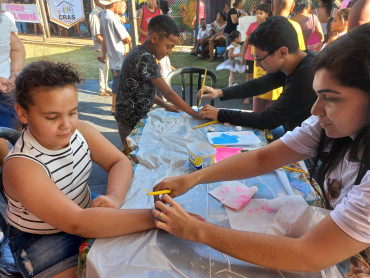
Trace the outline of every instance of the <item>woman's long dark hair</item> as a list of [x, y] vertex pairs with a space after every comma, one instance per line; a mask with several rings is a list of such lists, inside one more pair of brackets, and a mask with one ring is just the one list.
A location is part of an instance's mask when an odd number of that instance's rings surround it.
[[[316, 72], [321, 69], [325, 69], [329, 71], [335, 80], [344, 86], [358, 88], [370, 95], [370, 22], [355, 28], [346, 35], [339, 38], [317, 55], [314, 64], [314, 71]], [[350, 161], [359, 161], [360, 165], [355, 182], [355, 186], [359, 184], [367, 171], [370, 170], [370, 123], [363, 127], [353, 141], [350, 137], [336, 138], [329, 138], [323, 129], [319, 142], [314, 164], [312, 168], [311, 177], [313, 176], [319, 161], [322, 162], [318, 174], [318, 183], [323, 194], [320, 194], [327, 208], [330, 208], [330, 204], [326, 196], [324, 188], [324, 183], [326, 175], [336, 167], [341, 162], [348, 151]], [[368, 107], [369, 118], [370, 116], [370, 101]], [[329, 153], [323, 152], [329, 147]]]

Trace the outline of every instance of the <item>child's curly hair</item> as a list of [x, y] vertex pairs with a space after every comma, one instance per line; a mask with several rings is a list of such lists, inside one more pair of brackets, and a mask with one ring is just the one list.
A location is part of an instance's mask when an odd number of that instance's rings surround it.
[[23, 109], [28, 110], [29, 106], [33, 104], [33, 101], [31, 93], [35, 88], [42, 87], [50, 88], [59, 87], [63, 87], [69, 85], [74, 85], [83, 81], [76, 70], [68, 63], [58, 63], [47, 61], [37, 61], [29, 64], [25, 67], [23, 69], [17, 77], [15, 85], [15, 97], [16, 101]]

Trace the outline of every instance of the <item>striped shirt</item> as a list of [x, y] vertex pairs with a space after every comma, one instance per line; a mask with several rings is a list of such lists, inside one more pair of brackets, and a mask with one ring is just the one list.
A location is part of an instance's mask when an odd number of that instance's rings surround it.
[[[86, 208], [91, 206], [91, 196], [87, 181], [91, 171], [92, 165], [89, 149], [87, 143], [82, 135], [78, 130], [71, 136], [70, 145], [64, 149], [58, 150], [49, 150], [40, 145], [32, 135], [29, 129], [25, 128], [21, 136], [6, 158], [6, 160], [16, 157], [20, 157], [32, 160], [40, 165], [45, 169], [45, 173], [56, 185], [64, 194], [82, 208]], [[60, 232], [61, 231], [41, 220], [30, 212], [19, 202], [7, 196], [8, 200], [7, 217], [8, 223], [20, 230], [25, 232], [37, 234], [48, 234]]]

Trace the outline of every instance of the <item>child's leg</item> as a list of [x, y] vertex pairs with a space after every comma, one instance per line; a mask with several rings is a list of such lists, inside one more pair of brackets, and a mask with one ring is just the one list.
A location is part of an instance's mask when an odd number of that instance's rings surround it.
[[118, 91], [119, 81], [120, 74], [121, 70], [118, 70], [112, 69], [113, 82], [112, 87], [112, 104], [111, 113], [114, 114], [116, 114], [115, 113], [116, 95]]
[[19, 270], [23, 277], [33, 277], [38, 275], [41, 277], [52, 277], [65, 271], [69, 271], [74, 268], [75, 271], [79, 253], [79, 248], [84, 239], [78, 236], [62, 232], [54, 234], [48, 234], [44, 235], [25, 233], [11, 226], [7, 231], [7, 232], [12, 253], [14, 257], [17, 268]]
[[233, 83], [235, 76], [235, 72], [230, 71], [229, 80], [229, 86], [232, 86], [233, 84]]
[[116, 121], [117, 123], [118, 131], [122, 142], [123, 148], [122, 152], [126, 155], [127, 155], [137, 148], [137, 147], [133, 141], [133, 140], [128, 137], [128, 136], [132, 130], [131, 128], [127, 122], [123, 120], [119, 120], [121, 121]]

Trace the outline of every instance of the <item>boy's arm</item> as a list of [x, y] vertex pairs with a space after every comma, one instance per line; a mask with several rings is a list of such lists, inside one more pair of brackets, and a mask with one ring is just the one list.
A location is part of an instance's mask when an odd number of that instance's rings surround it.
[[154, 103], [162, 107], [163, 108], [164, 108], [168, 111], [169, 111], [173, 112], [178, 113], [180, 112], [178, 108], [176, 106], [169, 104], [166, 102], [161, 98], [156, 95], [155, 95], [154, 99]]
[[165, 98], [180, 109], [182, 110], [193, 117], [197, 117], [197, 112], [190, 107], [185, 101], [183, 101], [181, 97], [169, 87], [162, 77], [158, 77], [160, 78], [151, 79], [152, 83], [161, 91]]

